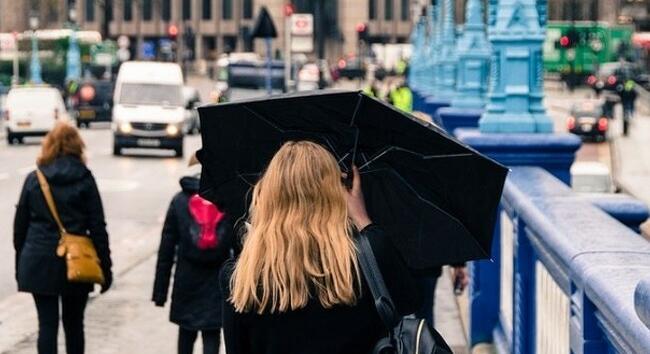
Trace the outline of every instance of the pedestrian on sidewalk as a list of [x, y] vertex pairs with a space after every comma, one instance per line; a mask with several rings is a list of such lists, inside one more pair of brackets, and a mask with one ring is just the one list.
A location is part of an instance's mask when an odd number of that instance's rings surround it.
[[[16, 253], [16, 276], [19, 291], [32, 293], [38, 314], [39, 330], [37, 345], [39, 354], [57, 354], [58, 319], [62, 318], [67, 354], [83, 354], [85, 345], [84, 334], [84, 313], [89, 294], [93, 289], [93, 284], [70, 282], [66, 276], [66, 260], [56, 254], [61, 236], [58, 225], [50, 212], [35, 171], [27, 175], [17, 206], [14, 224], [14, 246]], [[58, 122], [46, 136], [42, 144], [41, 153], [37, 160], [37, 167], [45, 176], [61, 220], [66, 230], [72, 233], [90, 237], [99, 257], [104, 277], [104, 283], [101, 288], [102, 293], [107, 291], [112, 283], [110, 248], [101, 199], [94, 177], [85, 164], [84, 150], [85, 145], [77, 129], [65, 122]], [[61, 316], [58, 310], [61, 302]]]
[[[174, 282], [171, 300], [170, 321], [179, 326], [178, 347], [178, 354], [191, 354], [199, 331], [201, 333], [204, 354], [217, 354], [219, 350], [222, 321], [222, 307], [223, 299], [220, 288], [219, 275], [223, 263], [230, 257], [232, 242], [232, 227], [228, 217], [215, 205], [199, 196], [199, 166], [195, 165], [185, 177], [181, 178], [180, 183], [182, 190], [175, 195], [168, 209], [163, 229], [158, 255], [152, 300], [156, 306], [162, 307], [166, 303], [172, 268], [175, 264]], [[193, 157], [191, 164], [196, 163]]]
[[634, 115], [635, 109], [635, 102], [638, 95], [635, 88], [635, 83], [632, 79], [627, 79], [623, 85], [619, 85], [617, 89], [623, 108], [623, 131], [624, 135], [628, 135], [629, 127], [631, 121]]
[[224, 332], [227, 354], [348, 354], [371, 353], [377, 341], [386, 335], [387, 330], [379, 316], [370, 290], [359, 269], [354, 233], [359, 232], [367, 236], [388, 290], [399, 314], [413, 313], [419, 304], [415, 283], [392, 242], [379, 225], [373, 225], [366, 211], [358, 170], [354, 169], [352, 188], [347, 188], [336, 160], [324, 147], [311, 142], [300, 141], [285, 143], [271, 160], [266, 171], [253, 189], [249, 220], [242, 251], [238, 260], [227, 262], [221, 276], [224, 293], [228, 294], [224, 309]]

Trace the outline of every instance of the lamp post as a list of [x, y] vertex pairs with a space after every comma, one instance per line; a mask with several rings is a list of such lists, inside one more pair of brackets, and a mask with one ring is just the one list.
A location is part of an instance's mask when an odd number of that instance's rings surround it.
[[37, 14], [35, 12], [30, 16], [29, 23], [31, 31], [31, 50], [30, 73], [30, 82], [36, 84], [41, 84], [43, 81], [41, 75], [41, 66], [38, 54], [38, 45], [37, 41], [36, 30], [39, 25], [39, 19]]
[[81, 58], [80, 51], [76, 35], [77, 26], [76, 23], [77, 14], [73, 3], [72, 2], [69, 12], [69, 26], [71, 30], [66, 58], [66, 82], [77, 81], [81, 78]]

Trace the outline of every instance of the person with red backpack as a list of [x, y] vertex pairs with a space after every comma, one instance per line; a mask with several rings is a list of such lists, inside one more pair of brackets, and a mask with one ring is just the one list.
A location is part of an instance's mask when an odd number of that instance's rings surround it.
[[223, 263], [230, 257], [233, 240], [230, 220], [217, 206], [199, 196], [199, 179], [197, 175], [183, 177], [180, 181], [182, 191], [176, 194], [172, 200], [165, 219], [158, 255], [152, 300], [156, 306], [162, 307], [166, 303], [172, 268], [175, 264], [174, 282], [171, 300], [170, 321], [179, 325], [178, 354], [191, 354], [199, 331], [201, 332], [204, 354], [217, 354], [219, 350], [222, 321], [222, 306], [223, 298], [220, 290], [219, 275]]

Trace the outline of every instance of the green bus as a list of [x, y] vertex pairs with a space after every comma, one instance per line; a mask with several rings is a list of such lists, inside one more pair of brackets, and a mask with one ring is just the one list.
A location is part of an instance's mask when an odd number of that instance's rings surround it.
[[631, 52], [631, 39], [635, 28], [631, 25], [610, 25], [604, 22], [578, 21], [574, 22], [564, 21], [549, 21], [544, 46], [544, 68], [547, 73], [555, 73], [566, 74], [572, 72], [580, 76], [584, 76], [594, 73], [599, 65], [603, 63], [617, 61], [620, 56], [629, 56]]

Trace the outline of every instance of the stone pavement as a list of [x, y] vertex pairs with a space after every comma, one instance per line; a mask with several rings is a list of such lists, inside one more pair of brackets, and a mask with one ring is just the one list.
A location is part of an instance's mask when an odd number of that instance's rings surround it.
[[[153, 253], [117, 280], [114, 287], [104, 295], [92, 297], [86, 312], [86, 352], [93, 354], [135, 353], [142, 354], [172, 354], [176, 352], [177, 327], [168, 321], [169, 301], [164, 309], [155, 307], [150, 300], [156, 257]], [[453, 348], [455, 353], [467, 353], [465, 335], [457, 304], [453, 296], [452, 285], [447, 270], [440, 280], [437, 290], [436, 317], [437, 328]], [[36, 345], [36, 334], [32, 332], [12, 348], [2, 352], [2, 354], [25, 354], [34, 353]], [[59, 353], [65, 353], [63, 337], [61, 332], [59, 338]], [[201, 353], [200, 339], [196, 341], [195, 353]], [[33, 305], [22, 310], [35, 312]], [[32, 325], [35, 332], [37, 325], [35, 321]], [[222, 346], [221, 353], [225, 352]]]

